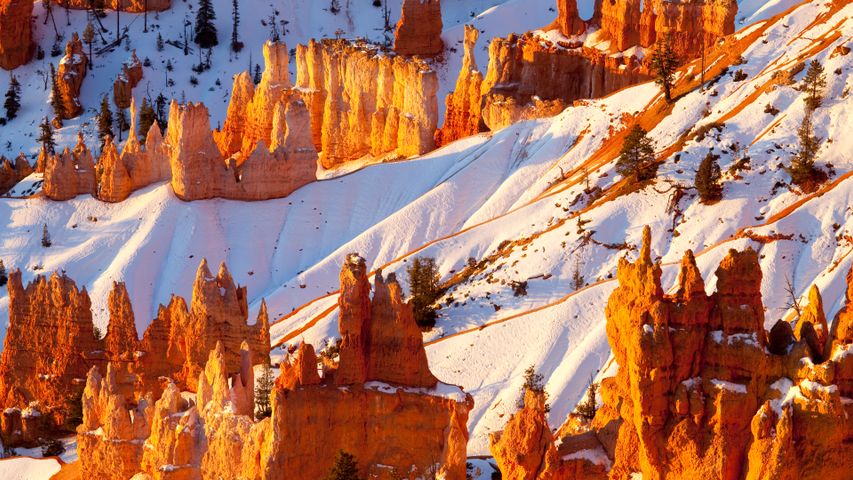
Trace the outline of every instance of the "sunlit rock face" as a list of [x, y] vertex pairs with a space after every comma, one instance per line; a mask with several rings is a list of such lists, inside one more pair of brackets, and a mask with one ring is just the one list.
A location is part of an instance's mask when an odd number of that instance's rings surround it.
[[70, 119], [79, 116], [83, 109], [79, 99], [83, 81], [86, 76], [88, 65], [88, 59], [83, 50], [83, 44], [75, 31], [66, 46], [65, 55], [60, 59], [56, 74], [56, 79], [58, 91], [61, 96], [59, 100], [63, 105], [64, 114], [62, 119]]
[[35, 44], [32, 37], [32, 24], [33, 2], [25, 0], [1, 0], [0, 5], [0, 68], [11, 70], [29, 62], [35, 50]]
[[401, 11], [401, 17], [396, 26], [394, 37], [394, 51], [402, 55], [417, 55], [425, 57], [433, 57], [441, 53], [444, 47], [441, 35], [443, 27], [440, 0], [403, 0]]

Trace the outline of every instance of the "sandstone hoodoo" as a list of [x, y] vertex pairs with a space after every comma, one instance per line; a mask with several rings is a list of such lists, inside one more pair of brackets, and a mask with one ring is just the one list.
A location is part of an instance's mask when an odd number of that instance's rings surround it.
[[25, 155], [22, 153], [13, 160], [0, 156], [0, 195], [5, 194], [21, 180], [32, 173], [33, 169]]
[[32, 24], [33, 2], [25, 0], [0, 0], [0, 68], [11, 70], [29, 62], [35, 50], [35, 46], [32, 36]]
[[131, 107], [132, 99], [132, 91], [142, 79], [143, 75], [143, 67], [142, 63], [138, 58], [134, 49], [130, 59], [122, 64], [122, 68], [113, 85], [113, 98], [116, 106], [123, 109]]
[[[762, 479], [767, 478], [843, 478], [849, 471], [853, 435], [851, 391], [850, 339], [835, 332], [834, 337], [793, 338], [787, 325], [788, 334], [764, 333], [764, 307], [760, 296], [761, 272], [755, 251], [729, 252], [716, 271], [717, 292], [708, 296], [696, 262], [689, 250], [683, 259], [675, 293], [666, 296], [661, 288], [661, 265], [652, 262], [648, 226], [638, 261], [619, 260], [618, 286], [611, 295], [606, 310], [608, 339], [619, 368], [615, 375], [601, 381], [602, 404], [587, 433], [561, 438], [560, 458], [595, 458], [584, 451], [599, 451], [610, 467], [608, 478], [630, 478], [636, 471], [651, 479], [678, 478]], [[510, 443], [526, 445], [514, 430], [514, 416], [493, 452], [502, 465], [519, 468], [519, 461], [502, 453], [501, 446]], [[817, 333], [824, 323], [819, 292], [813, 286], [809, 306], [798, 324], [809, 323]], [[813, 364], [813, 342], [831, 349], [827, 360]], [[551, 478], [605, 478], [570, 474]], [[541, 463], [550, 457], [531, 453]], [[528, 444], [521, 452], [534, 452]], [[502, 440], [512, 433], [516, 438]]]
[[[338, 364], [325, 364], [320, 375], [318, 359], [312, 346], [303, 343], [281, 366], [282, 372], [272, 392], [272, 418], [255, 421], [251, 417], [254, 400], [252, 362], [255, 352], [247, 343], [232, 354], [219, 342], [206, 355], [206, 364], [199, 371], [195, 402], [187, 402], [175, 383], [168, 383], [156, 403], [149, 393], [130, 403], [119, 391], [111, 365], [105, 378], [94, 368], [89, 372], [83, 399], [84, 422], [78, 429], [78, 448], [83, 476], [119, 480], [141, 473], [157, 477], [164, 472], [183, 478], [321, 479], [332, 468], [333, 453], [341, 449], [354, 454], [361, 475], [370, 479], [421, 478], [428, 475], [455, 480], [466, 479], [467, 416], [474, 402], [460, 388], [438, 382], [429, 371], [421, 335], [393, 277], [377, 274], [373, 300], [363, 258], [351, 254], [343, 266], [340, 329], [345, 335]], [[198, 291], [200, 299], [219, 294], [212, 287], [230, 289], [227, 279], [221, 278]]]
[[455, 140], [479, 133], [486, 130], [481, 120], [481, 91], [483, 80], [483, 76], [478, 67], [474, 51], [479, 35], [479, 30], [471, 25], [464, 25], [464, 49], [462, 67], [456, 82], [455, 90], [446, 97], [445, 122], [441, 129], [436, 132], [435, 138], [438, 146], [449, 144]]
[[[168, 10], [171, 6], [171, 0], [104, 0], [103, 5], [104, 9], [119, 10], [134, 13], [142, 13], [146, 11], [152, 12]], [[58, 5], [74, 9], [88, 10], [92, 8], [89, 0], [55, 0]]]
[[47, 153], [43, 150], [41, 154], [45, 159], [43, 191], [48, 198], [59, 201], [72, 199], [78, 195], [95, 195], [97, 190], [95, 165], [93, 156], [84, 143], [82, 134], [78, 134], [78, 143], [73, 150], [65, 148], [61, 154]]
[[83, 50], [83, 44], [75, 31], [66, 46], [65, 54], [60, 61], [56, 74], [58, 86], [64, 113], [63, 119], [69, 119], [77, 117], [83, 111], [79, 98], [83, 81], [86, 75], [88, 64], [88, 59]]
[[396, 26], [394, 37], [394, 50], [400, 55], [419, 55], [425, 57], [433, 57], [442, 53], [444, 45], [441, 36], [443, 27], [440, 0], [403, 0], [401, 10], [401, 17]]

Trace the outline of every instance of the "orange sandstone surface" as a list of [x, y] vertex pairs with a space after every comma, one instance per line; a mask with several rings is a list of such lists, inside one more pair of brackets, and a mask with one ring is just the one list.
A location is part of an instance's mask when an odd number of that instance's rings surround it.
[[29, 62], [35, 50], [35, 44], [32, 37], [32, 24], [33, 2], [26, 0], [0, 0], [0, 68], [11, 70]]
[[396, 26], [394, 37], [394, 51], [402, 55], [419, 55], [425, 57], [433, 57], [442, 53], [444, 47], [441, 35], [443, 27], [440, 0], [403, 0], [401, 8], [401, 17]]
[[79, 116], [83, 109], [79, 99], [82, 84], [87, 72], [88, 64], [88, 58], [84, 52], [82, 42], [75, 31], [66, 46], [65, 54], [60, 60], [56, 75], [56, 79], [61, 97], [60, 101], [64, 106], [64, 115], [62, 119], [70, 119]]

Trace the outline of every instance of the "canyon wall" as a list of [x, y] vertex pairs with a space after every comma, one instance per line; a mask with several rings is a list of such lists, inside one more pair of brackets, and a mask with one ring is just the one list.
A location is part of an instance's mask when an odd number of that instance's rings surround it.
[[35, 44], [32, 37], [32, 24], [33, 2], [26, 0], [0, 0], [0, 68], [11, 70], [29, 62], [35, 50]]
[[[606, 452], [610, 479], [629, 479], [635, 471], [650, 479], [681, 478], [760, 479], [797, 478], [841, 479], [848, 475], [853, 446], [853, 360], [849, 308], [853, 295], [853, 276], [848, 276], [847, 306], [837, 317], [832, 333], [828, 333], [818, 290], [813, 287], [797, 325], [796, 336], [789, 322], [779, 320], [769, 333], [764, 330], [764, 309], [760, 294], [762, 276], [757, 253], [750, 249], [740, 252], [730, 251], [716, 271], [716, 292], [709, 296], [692, 253], [685, 253], [675, 293], [664, 295], [660, 282], [661, 266], [652, 262], [647, 227], [638, 261], [620, 260], [617, 277], [620, 283], [609, 299], [606, 310], [608, 339], [619, 368], [615, 376], [602, 379], [600, 393], [603, 401], [587, 431], [561, 438], [560, 458], [590, 457], [585, 450]], [[516, 459], [493, 448], [499, 463], [515, 469]]]
[[[340, 329], [344, 336], [339, 363], [324, 363], [322, 378], [318, 372], [318, 359], [311, 345], [303, 344], [281, 364], [281, 371], [271, 395], [272, 417], [255, 422], [251, 417], [253, 404], [252, 348], [244, 343], [232, 362], [223, 343], [217, 343], [207, 356], [207, 362], [198, 375], [195, 403], [174, 384], [168, 381], [158, 401], [149, 393], [132, 402], [114, 392], [120, 391], [114, 373], [102, 378], [96, 368], [89, 371], [83, 404], [84, 423], [78, 428], [78, 449], [83, 477], [122, 480], [139, 473], [145, 478], [222, 478], [315, 480], [327, 474], [339, 449], [355, 455], [361, 476], [380, 479], [419, 478], [430, 475], [451, 480], [464, 480], [466, 471], [467, 417], [474, 401], [458, 387], [439, 383], [429, 371], [420, 332], [393, 276], [384, 279], [379, 272], [372, 300], [364, 260], [351, 254], [343, 266]], [[162, 336], [167, 326], [156, 326]], [[199, 344], [199, 352], [209, 345]]]
[[434, 135], [437, 127], [438, 111], [437, 97], [438, 81], [436, 72], [425, 62], [416, 57], [412, 58], [390, 55], [373, 44], [326, 39], [297, 46], [297, 74], [296, 89], [301, 92], [310, 112], [314, 143], [320, 141], [321, 163], [325, 168], [332, 168], [367, 155], [405, 157], [426, 153], [435, 148]]
[[79, 116], [83, 109], [79, 99], [82, 84], [87, 72], [88, 64], [88, 59], [83, 50], [83, 44], [75, 31], [66, 46], [65, 54], [60, 60], [56, 75], [56, 80], [61, 97], [60, 101], [63, 105], [64, 114], [62, 119], [70, 119]]
[[441, 35], [443, 28], [440, 0], [403, 0], [401, 8], [401, 17], [397, 23], [394, 35], [394, 51], [401, 55], [418, 55], [424, 57], [433, 57], [442, 54], [444, 47]]
[[[118, 10], [134, 13], [142, 13], [146, 11], [164, 11], [169, 9], [171, 5], [171, 0], [103, 0], [103, 8], [111, 10]], [[58, 5], [74, 9], [86, 10], [91, 8], [89, 0], [54, 0]]]
[[6, 193], [19, 182], [33, 172], [33, 169], [25, 155], [22, 153], [13, 161], [1, 156], [0, 157], [0, 196]]

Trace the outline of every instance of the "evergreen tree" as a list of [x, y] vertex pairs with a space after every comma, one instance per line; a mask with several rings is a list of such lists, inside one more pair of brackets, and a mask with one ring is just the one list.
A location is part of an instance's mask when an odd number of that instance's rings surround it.
[[411, 266], [407, 268], [408, 279], [411, 296], [409, 303], [412, 307], [416, 323], [423, 329], [429, 329], [435, 325], [436, 317], [436, 309], [433, 305], [441, 293], [439, 283], [440, 278], [434, 258], [428, 258], [415, 257], [412, 262]]
[[167, 99], [161, 92], [155, 100], [156, 121], [164, 134], [167, 128], [168, 122], [168, 118], [166, 114]]
[[255, 387], [255, 416], [257, 420], [271, 416], [272, 410], [271, 411], [270, 395], [274, 385], [274, 377], [269, 362], [265, 362], [263, 368], [261, 376], [257, 379]]
[[129, 130], [130, 125], [128, 119], [125, 109], [117, 106], [114, 117], [116, 121], [116, 125], [118, 128], [118, 136], [120, 142], [121, 140], [122, 132]]
[[595, 416], [597, 409], [597, 400], [596, 396], [598, 389], [598, 384], [594, 382], [591, 377], [589, 387], [586, 393], [586, 396], [584, 401], [578, 404], [576, 410], [580, 415], [589, 420], [592, 420]]
[[148, 132], [156, 119], [156, 113], [146, 97], [143, 97], [139, 113], [138, 137], [144, 142]]
[[334, 14], [336, 14], [340, 12], [340, 4], [339, 0], [331, 0], [330, 3], [329, 11]]
[[89, 69], [94, 65], [93, 60], [92, 47], [95, 40], [95, 31], [93, 26], [91, 22], [88, 22], [84, 30], [82, 38], [84, 42], [88, 47], [88, 53]]
[[215, 12], [213, 7], [212, 0], [200, 0], [196, 18], [194, 34], [194, 41], [202, 48], [211, 48], [218, 45], [217, 32], [214, 22], [215, 16]]
[[572, 275], [572, 285], [575, 291], [579, 290], [584, 287], [586, 283], [584, 278], [580, 270], [580, 262], [579, 257], [576, 257], [576, 261]]
[[261, 69], [259, 65], [260, 64], [256, 64], [254, 70], [253, 81], [256, 85], [260, 83], [262, 76]]
[[9, 120], [16, 118], [17, 114], [21, 107], [20, 102], [21, 87], [16, 76], [12, 75], [8, 89], [5, 95], [4, 107], [6, 112], [6, 118]]
[[164, 49], [164, 41], [160, 32], [158, 32], [158, 34], [156, 42], [156, 48], [158, 52], [162, 52]]
[[50, 65], [50, 72], [52, 85], [51, 102], [56, 118], [61, 119], [59, 120], [65, 119], [67, 114], [58, 83], [55, 69], [52, 63]]
[[667, 35], [657, 42], [656, 46], [651, 58], [651, 62], [652, 70], [655, 75], [655, 80], [657, 84], [661, 85], [664, 91], [665, 98], [668, 103], [672, 102], [671, 92], [674, 81], [674, 75], [678, 65], [678, 59], [676, 54], [672, 47], [671, 37]]
[[[521, 392], [521, 396], [516, 404], [518, 408], [524, 408], [524, 399], [526, 391], [531, 391], [535, 393], [543, 395], [547, 401], [548, 395], [545, 389], [543, 375], [537, 372], [534, 365], [530, 365], [524, 372], [524, 383]], [[546, 402], [545, 407], [546, 412], [550, 412], [550, 405]]]
[[42, 146], [43, 150], [47, 153], [50, 154], [54, 153], [56, 144], [53, 135], [53, 129], [47, 117], [44, 117], [43, 122], [39, 126], [40, 134], [37, 140]]
[[232, 25], [231, 48], [232, 52], [237, 53], [241, 51], [244, 45], [239, 39], [239, 31], [238, 31], [240, 19], [239, 14], [239, 0], [232, 0]]
[[647, 132], [635, 123], [632, 129], [624, 140], [619, 159], [616, 165], [616, 171], [626, 178], [632, 178], [636, 181], [642, 181], [654, 178], [657, 172], [657, 165], [651, 140], [647, 136]]
[[695, 177], [694, 184], [699, 194], [700, 200], [704, 203], [709, 203], [720, 200], [722, 196], [723, 189], [720, 183], [721, 175], [721, 171], [718, 162], [718, 156], [709, 152], [700, 164]]
[[810, 190], [815, 186], [814, 184], [820, 182], [823, 178], [822, 172], [815, 167], [815, 161], [820, 145], [821, 139], [814, 135], [811, 117], [811, 112], [807, 112], [798, 130], [799, 146], [799, 150], [792, 160], [791, 166], [787, 169], [792, 178], [792, 182], [805, 190]]
[[104, 140], [107, 136], [114, 137], [113, 128], [113, 117], [109, 102], [107, 95], [103, 95], [100, 108], [100, 112], [97, 118], [98, 129], [99, 137], [103, 145]]
[[806, 75], [803, 81], [803, 90], [807, 92], [806, 104], [808, 109], [814, 110], [821, 106], [823, 98], [823, 90], [827, 84], [826, 77], [824, 73], [824, 68], [818, 60], [813, 60], [810, 64]]
[[52, 246], [52, 243], [50, 235], [46, 224], [44, 224], [43, 227], [43, 232], [42, 236], [41, 243], [44, 248], [48, 248]]
[[354, 456], [342, 450], [340, 450], [337, 454], [332, 468], [326, 476], [324, 480], [362, 480], [359, 476], [358, 467]]
[[8, 279], [6, 269], [2, 259], [0, 259], [0, 287], [5, 286], [7, 283]]

